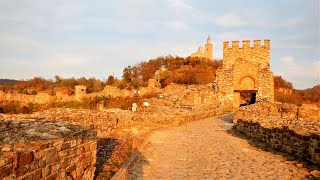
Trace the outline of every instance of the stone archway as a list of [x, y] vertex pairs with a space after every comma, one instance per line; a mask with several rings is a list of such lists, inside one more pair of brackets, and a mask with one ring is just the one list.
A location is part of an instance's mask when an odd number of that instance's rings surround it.
[[238, 85], [240, 86], [236, 89], [243, 90], [255, 90], [256, 88], [256, 83], [255, 79], [251, 76], [247, 75], [247, 76], [242, 77], [239, 82]]
[[254, 77], [250, 75], [246, 75], [239, 79], [238, 83], [237, 81], [237, 85], [234, 89], [234, 96], [233, 103], [235, 107], [238, 107], [242, 105], [246, 105], [255, 103], [256, 99], [256, 95], [257, 91], [256, 86], [256, 81]]
[[256, 101], [256, 95], [258, 91], [256, 90], [234, 90], [234, 96], [233, 101], [234, 107], [237, 107], [247, 105], [254, 104]]

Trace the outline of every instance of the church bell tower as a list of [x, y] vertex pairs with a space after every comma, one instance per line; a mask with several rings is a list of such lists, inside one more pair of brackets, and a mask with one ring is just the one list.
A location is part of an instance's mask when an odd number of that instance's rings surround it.
[[213, 58], [213, 44], [211, 43], [211, 39], [209, 34], [207, 38], [207, 43], [205, 45], [205, 55], [208, 59], [212, 60]]

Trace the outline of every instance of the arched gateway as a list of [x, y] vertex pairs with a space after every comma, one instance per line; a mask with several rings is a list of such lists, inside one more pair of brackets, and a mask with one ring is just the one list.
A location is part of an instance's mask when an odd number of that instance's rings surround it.
[[264, 40], [264, 45], [261, 45], [261, 40], [254, 40], [253, 47], [250, 46], [250, 41], [246, 40], [242, 42], [242, 47], [239, 47], [239, 41], [232, 41], [232, 45], [233, 46], [229, 47], [229, 42], [224, 42], [223, 59], [223, 66], [217, 72], [217, 80], [219, 96], [222, 100], [231, 100], [236, 108], [240, 106], [238, 105], [253, 103], [257, 100], [265, 100], [273, 102], [274, 100], [274, 85], [273, 74], [270, 70], [270, 40]]

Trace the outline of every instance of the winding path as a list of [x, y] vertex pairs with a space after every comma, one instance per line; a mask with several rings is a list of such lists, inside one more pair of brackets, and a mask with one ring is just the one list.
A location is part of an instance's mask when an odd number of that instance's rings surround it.
[[226, 127], [230, 127], [230, 123], [226, 122], [230, 115], [226, 116], [208, 118], [203, 120], [192, 122], [182, 126], [169, 128], [169, 129], [157, 131], [151, 134], [148, 140], [150, 142], [146, 148], [142, 151], [136, 162], [129, 170], [129, 179], [222, 179], [301, 179], [308, 173], [305, 169], [296, 167], [292, 161], [287, 161], [281, 156], [266, 152], [252, 146], [245, 140], [233, 136], [226, 131]]

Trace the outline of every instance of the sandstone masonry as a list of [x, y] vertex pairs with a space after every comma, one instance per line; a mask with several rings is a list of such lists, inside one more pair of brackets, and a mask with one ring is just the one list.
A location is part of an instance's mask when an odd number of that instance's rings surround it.
[[96, 161], [96, 132], [92, 129], [88, 128], [84, 128], [80, 126], [72, 125], [66, 122], [59, 122], [32, 120], [2, 121], [1, 119], [0, 124], [0, 179], [10, 180], [11, 179], [74, 179], [93, 179], [95, 169], [94, 165]]
[[241, 107], [236, 113], [234, 119], [234, 129], [250, 138], [263, 142], [276, 150], [288, 153], [299, 159], [310, 161], [320, 166], [320, 122], [318, 121], [320, 118], [320, 109], [301, 109], [297, 111], [298, 107], [295, 108], [291, 105], [277, 105], [269, 103], [260, 103], [246, 107]]
[[199, 46], [198, 49], [195, 53], [191, 54], [191, 57], [202, 57], [212, 60], [213, 58], [213, 46], [211, 42], [210, 36], [208, 36], [207, 41], [207, 43], [205, 45], [204, 50], [202, 46]]
[[[229, 42], [224, 42], [223, 53], [223, 67], [217, 71], [216, 85], [220, 96], [229, 100], [233, 101], [234, 107], [239, 107], [240, 101], [240, 93], [243, 92], [255, 94], [257, 101], [262, 100], [274, 101], [274, 85], [273, 74], [270, 70], [270, 40], [264, 40], [264, 45], [261, 45], [261, 40], [254, 40], [252, 48], [250, 45], [250, 40], [246, 40], [242, 42], [242, 47], [239, 46], [239, 41], [232, 41], [232, 46], [229, 46]], [[226, 99], [220, 99], [223, 101]]]

